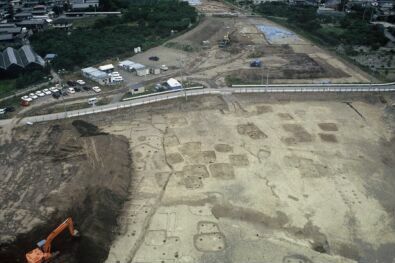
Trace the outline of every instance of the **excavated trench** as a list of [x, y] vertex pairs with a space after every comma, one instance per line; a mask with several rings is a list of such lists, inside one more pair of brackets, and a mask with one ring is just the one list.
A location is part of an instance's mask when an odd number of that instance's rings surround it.
[[[9, 151], [16, 153], [12, 161], [0, 163], [0, 169], [12, 175], [6, 180], [1, 178], [0, 198], [5, 201], [1, 206], [0, 227], [0, 236], [7, 237], [0, 240], [0, 263], [25, 262], [25, 253], [35, 248], [37, 242], [45, 238], [48, 234], [68, 217], [72, 217], [78, 230], [82, 234], [80, 238], [72, 239], [66, 230], [53, 241], [52, 251], [60, 251], [59, 256], [53, 261], [70, 263], [79, 262], [104, 262], [107, 257], [117, 226], [117, 218], [128, 195], [129, 186], [131, 181], [131, 157], [129, 151], [129, 143], [124, 137], [103, 133], [95, 126], [83, 121], [77, 121], [47, 126], [35, 127], [35, 131], [17, 130], [14, 136], [20, 143], [12, 142], [0, 148], [0, 152]], [[17, 216], [22, 210], [25, 217], [21, 219]], [[21, 184], [29, 184], [25, 189]], [[33, 225], [28, 222], [40, 222]], [[16, 191], [16, 195], [11, 192]]]

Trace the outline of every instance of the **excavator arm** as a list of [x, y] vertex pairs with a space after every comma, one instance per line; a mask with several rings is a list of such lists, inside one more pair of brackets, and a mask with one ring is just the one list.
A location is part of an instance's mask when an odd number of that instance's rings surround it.
[[37, 248], [33, 250], [26, 254], [26, 258], [28, 263], [40, 263], [49, 262], [54, 256], [53, 252], [51, 254], [51, 249], [52, 241], [61, 233], [66, 229], [68, 228], [69, 232], [72, 237], [78, 236], [78, 232], [74, 227], [73, 221], [71, 217], [69, 217], [61, 224], [54, 230], [50, 233], [46, 239], [39, 242], [37, 244], [39, 248]]
[[78, 232], [74, 229], [73, 221], [71, 217], [69, 217], [61, 224], [54, 230], [49, 234], [42, 249], [44, 253], [51, 253], [51, 245], [53, 240], [62, 232], [67, 228], [68, 228], [71, 236], [75, 236]]

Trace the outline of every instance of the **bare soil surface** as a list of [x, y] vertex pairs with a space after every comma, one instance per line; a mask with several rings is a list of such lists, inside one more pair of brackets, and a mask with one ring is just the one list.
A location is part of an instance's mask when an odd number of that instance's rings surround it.
[[12, 141], [0, 145], [1, 161], [0, 168], [1, 174], [0, 195], [1, 199], [0, 226], [0, 262], [24, 262], [24, 254], [34, 248], [36, 243], [47, 236], [50, 232], [68, 216], [72, 216], [83, 237], [75, 244], [69, 243], [66, 232], [55, 243], [54, 250], [62, 247], [62, 253], [67, 260], [61, 262], [98, 262], [106, 258], [116, 224], [116, 218], [128, 193], [128, 187], [131, 181], [131, 160], [128, 141], [123, 136], [116, 136], [102, 132], [95, 126], [83, 121], [75, 120], [74, 122], [54, 123], [17, 128], [12, 134]]
[[2, 131], [1, 137], [7, 137], [1, 147], [2, 161], [1, 198], [6, 201], [1, 204], [1, 262], [23, 262], [23, 255], [31, 249], [67, 216], [73, 216], [83, 237], [77, 241], [71, 241], [66, 233], [55, 242], [53, 250], [61, 250], [60, 262], [242, 262], [254, 261], [318, 263], [379, 262], [392, 263], [395, 256], [395, 225], [393, 217], [395, 180], [393, 174], [395, 163], [395, 113], [392, 96], [334, 94], [251, 94], [236, 96], [202, 96], [163, 102], [115, 112], [86, 116], [81, 120], [57, 122]]

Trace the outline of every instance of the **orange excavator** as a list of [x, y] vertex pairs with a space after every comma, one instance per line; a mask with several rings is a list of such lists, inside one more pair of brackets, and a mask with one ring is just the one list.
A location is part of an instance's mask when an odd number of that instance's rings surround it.
[[47, 238], [37, 243], [38, 248], [36, 248], [26, 254], [26, 258], [28, 263], [45, 263], [50, 261], [59, 254], [59, 252], [51, 253], [51, 245], [53, 240], [62, 232], [63, 232], [67, 227], [72, 237], [78, 237], [79, 235], [78, 230], [74, 229], [74, 225], [71, 217], [69, 217], [61, 224], [54, 230], [49, 234]]

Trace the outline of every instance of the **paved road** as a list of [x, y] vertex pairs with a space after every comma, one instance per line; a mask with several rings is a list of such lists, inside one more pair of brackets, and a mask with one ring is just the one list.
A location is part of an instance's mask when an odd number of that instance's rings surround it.
[[[350, 93], [357, 92], [395, 92], [395, 83], [389, 83], [387, 84], [337, 84], [321, 85], [307, 84], [303, 85], [299, 84], [291, 85], [279, 85], [259, 86], [248, 85], [244, 86], [238, 85], [238, 87], [214, 89], [205, 89], [165, 92], [137, 97], [130, 100], [114, 103], [106, 105], [71, 111], [64, 113], [58, 113], [35, 116], [27, 117], [21, 119], [20, 123], [32, 122], [32, 123], [73, 117], [104, 112], [141, 105], [172, 99], [179, 98], [186, 96], [192, 96], [210, 94], [222, 94], [220, 95], [247, 93], [278, 93], [323, 92], [346, 92]], [[0, 126], [3, 123], [8, 123], [6, 121], [0, 122]]]

